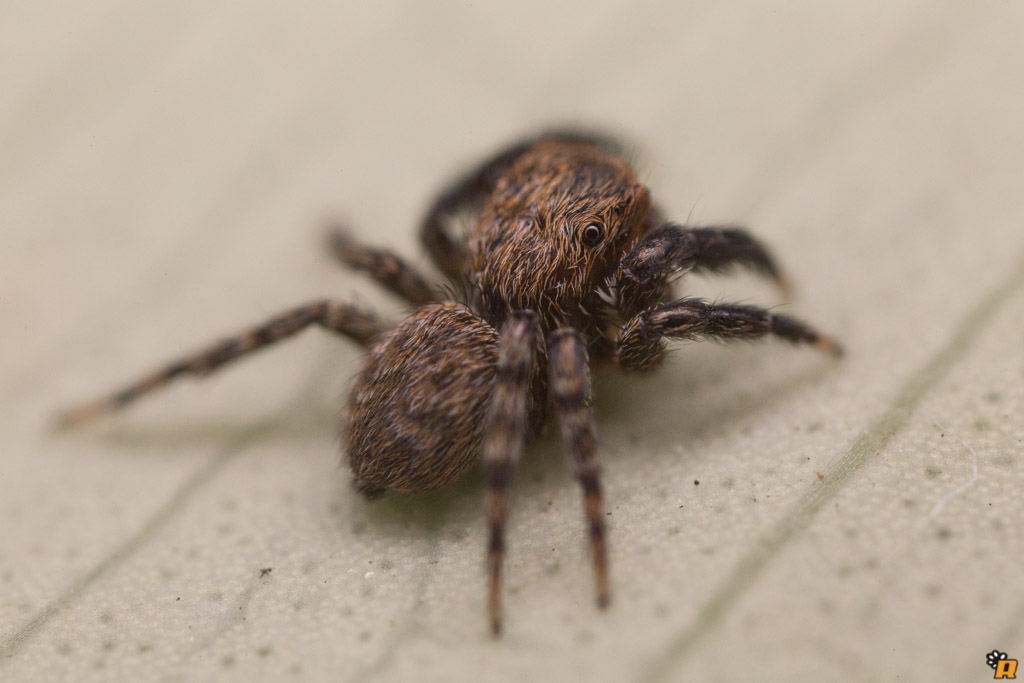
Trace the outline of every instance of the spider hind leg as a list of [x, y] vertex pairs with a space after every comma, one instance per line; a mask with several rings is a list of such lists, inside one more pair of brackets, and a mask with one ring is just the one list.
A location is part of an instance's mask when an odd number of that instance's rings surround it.
[[424, 305], [438, 300], [438, 295], [427, 279], [400, 257], [389, 250], [365, 246], [357, 242], [342, 228], [332, 228], [328, 234], [328, 246], [334, 256], [347, 267], [366, 273], [379, 284], [398, 296], [415, 305]]
[[343, 302], [321, 300], [298, 307], [277, 315], [261, 325], [225, 339], [175, 361], [123, 387], [110, 395], [76, 405], [60, 413], [57, 418], [58, 427], [69, 427], [125, 407], [145, 395], [164, 387], [177, 378], [185, 376], [205, 376], [233, 361], [291, 336], [312, 325], [317, 325], [352, 339], [364, 346], [368, 345], [389, 327], [375, 315]]

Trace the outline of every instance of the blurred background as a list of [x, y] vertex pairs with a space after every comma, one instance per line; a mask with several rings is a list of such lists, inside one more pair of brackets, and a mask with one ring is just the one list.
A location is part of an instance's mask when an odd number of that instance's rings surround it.
[[[9, 680], [213, 679], [402, 680], [980, 680], [991, 675], [984, 656], [993, 649], [1024, 657], [1021, 512], [1024, 296], [1023, 10], [1017, 3], [658, 3], [144, 3], [98, 0], [86, 4], [6, 2], [0, 27], [0, 321], [0, 426], [0, 679]], [[505, 637], [492, 642], [484, 620], [484, 530], [479, 476], [425, 498], [366, 503], [351, 489], [335, 435], [346, 384], [359, 367], [358, 350], [314, 331], [200, 384], [183, 383], [121, 415], [64, 435], [49, 429], [54, 411], [290, 306], [326, 296], [364, 303], [400, 319], [402, 304], [334, 264], [322, 246], [325, 221], [340, 218], [364, 241], [393, 248], [428, 271], [416, 230], [426, 203], [452, 176], [509, 141], [547, 126], [575, 124], [607, 130], [627, 139], [642, 178], [672, 218], [694, 224], [742, 222], [772, 247], [798, 287], [791, 301], [750, 276], [685, 281], [687, 293], [775, 307], [839, 336], [850, 351], [840, 364], [782, 344], [682, 346], [663, 372], [646, 378], [602, 374], [595, 386], [609, 516], [614, 602], [607, 614], [594, 608], [579, 495], [553, 432], [531, 447], [513, 486]]]

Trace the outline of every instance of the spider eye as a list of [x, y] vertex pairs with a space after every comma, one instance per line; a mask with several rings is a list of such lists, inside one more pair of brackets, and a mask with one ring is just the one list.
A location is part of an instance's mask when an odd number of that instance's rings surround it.
[[604, 235], [604, 228], [598, 224], [590, 224], [582, 231], [581, 236], [582, 239], [585, 244], [592, 247], [600, 243]]

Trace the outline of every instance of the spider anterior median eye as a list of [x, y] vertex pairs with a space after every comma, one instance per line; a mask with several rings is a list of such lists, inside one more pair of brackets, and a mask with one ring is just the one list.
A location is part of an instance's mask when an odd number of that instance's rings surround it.
[[598, 245], [604, 236], [604, 230], [602, 226], [598, 224], [590, 224], [582, 232], [582, 238], [585, 244], [592, 246]]

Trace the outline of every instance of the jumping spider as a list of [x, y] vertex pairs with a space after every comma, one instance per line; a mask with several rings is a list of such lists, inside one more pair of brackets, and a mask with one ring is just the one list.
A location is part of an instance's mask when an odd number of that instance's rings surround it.
[[[684, 272], [715, 272], [742, 265], [785, 286], [784, 278], [762, 243], [735, 227], [692, 228], [664, 222], [615, 141], [597, 135], [559, 131], [512, 144], [443, 191], [430, 208], [420, 230], [426, 250], [459, 296], [443, 295], [426, 278], [391, 252], [360, 245], [339, 230], [331, 234], [331, 249], [344, 265], [364, 273], [417, 308], [396, 326], [350, 304], [326, 299], [289, 310], [254, 328], [178, 360], [107, 397], [72, 408], [62, 415], [67, 424], [117, 409], [183, 375], [205, 375], [238, 358], [290, 336], [314, 324], [352, 339], [368, 349], [365, 364], [351, 391], [344, 429], [355, 488], [370, 497], [386, 492], [423, 493], [453, 481], [482, 459], [486, 474], [490, 626], [496, 635], [502, 627], [501, 580], [509, 482], [526, 440], [539, 432], [551, 403], [559, 419], [562, 437], [583, 490], [599, 607], [609, 604], [609, 591], [602, 498], [591, 399], [590, 362], [613, 361], [626, 371], [650, 371], [664, 359], [667, 339], [749, 339], [771, 335], [840, 355], [839, 343], [799, 321], [753, 306], [711, 303], [696, 298], [673, 298], [670, 283]], [[466, 238], [449, 232], [454, 217], [474, 214], [475, 226]]]

